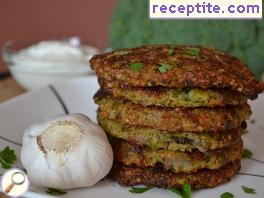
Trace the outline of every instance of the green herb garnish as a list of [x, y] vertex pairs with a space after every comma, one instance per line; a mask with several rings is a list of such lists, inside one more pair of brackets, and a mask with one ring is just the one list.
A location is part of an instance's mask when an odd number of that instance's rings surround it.
[[144, 64], [139, 62], [135, 62], [137, 63], [131, 63], [130, 65], [130, 69], [133, 71], [137, 71], [141, 70], [144, 66]]
[[160, 63], [160, 65], [158, 69], [159, 69], [160, 73], [165, 73], [170, 70], [173, 66], [169, 64], [165, 63]]
[[181, 197], [184, 198], [191, 198], [191, 185], [189, 184], [185, 184], [182, 186], [182, 190], [181, 191], [175, 188], [176, 189], [171, 189], [172, 192], [176, 194], [176, 195]]
[[13, 150], [8, 147], [4, 147], [6, 148], [1, 151], [0, 152], [0, 159], [1, 167], [5, 169], [7, 169], [11, 168], [13, 164], [14, 164], [17, 159], [16, 155], [14, 150]]
[[188, 48], [185, 50], [185, 54], [189, 55], [190, 56], [195, 56], [196, 57], [200, 55], [200, 49], [198, 48]]
[[170, 55], [173, 55], [174, 51], [173, 47], [172, 49], [171, 47], [168, 51], [169, 56]]
[[67, 193], [58, 189], [52, 188], [48, 188], [46, 192], [46, 193], [51, 195], [58, 196], [66, 194]]
[[141, 188], [133, 187], [129, 190], [129, 192], [138, 194], [143, 193], [151, 189], [153, 187], [145, 187]]
[[255, 189], [247, 187], [242, 185], [243, 186], [241, 186], [244, 192], [247, 193], [252, 194], [256, 194], [256, 193]]
[[242, 158], [247, 159], [251, 158], [253, 154], [249, 149], [245, 148], [243, 150]]
[[175, 188], [170, 190], [178, 196], [176, 197], [182, 198], [181, 192], [177, 189]]
[[222, 196], [219, 197], [224, 198], [234, 198], [234, 195], [233, 194], [229, 192], [226, 192], [220, 195]]

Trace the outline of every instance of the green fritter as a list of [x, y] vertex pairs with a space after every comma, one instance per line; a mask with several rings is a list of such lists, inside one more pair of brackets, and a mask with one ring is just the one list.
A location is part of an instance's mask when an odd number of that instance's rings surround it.
[[254, 75], [243, 62], [232, 56], [224, 52], [214, 48], [208, 47], [183, 45], [179, 46], [169, 45], [150, 45], [136, 48], [118, 50], [111, 52], [94, 56], [90, 61], [91, 66], [96, 72], [98, 77], [106, 81], [109, 87], [151, 87], [160, 86], [174, 88], [184, 88], [193, 87], [205, 89], [214, 88], [222, 88], [232, 90], [240, 93], [252, 99], [256, 98], [258, 94], [263, 91], [263, 85], [255, 79]]
[[110, 95], [114, 98], [127, 100], [133, 103], [140, 104], [144, 106], [149, 106], [156, 105], [154, 106], [173, 107], [192, 107], [190, 108], [199, 107], [214, 107], [219, 106], [223, 107], [229, 105], [241, 105], [247, 102], [247, 97], [244, 96], [236, 92], [231, 91], [222, 89], [207, 89], [207, 90], [196, 88], [175, 89], [169, 88], [160, 87], [138, 88], [123, 89], [114, 87], [115, 88], [106, 88], [106, 86], [101, 85], [103, 88], [96, 94], [106, 95]]
[[102, 116], [111, 120], [116, 120], [121, 123], [136, 126], [142, 126], [170, 132], [203, 132], [212, 131], [217, 132], [221, 131], [228, 130], [239, 127], [242, 123], [244, 121], [249, 118], [251, 113], [250, 108], [248, 104], [237, 106], [226, 107], [210, 108], [206, 108], [202, 107], [198, 108], [173, 108], [155, 107], [151, 106], [147, 107], [129, 102], [119, 100], [115, 100], [109, 97], [104, 98], [102, 99], [95, 97], [95, 101], [99, 106], [98, 113]]
[[98, 122], [101, 126], [106, 132], [108, 134], [114, 137], [122, 139], [127, 141], [130, 143], [140, 145], [142, 146], [145, 145], [152, 148], [159, 149], [164, 149], [172, 151], [180, 150], [183, 151], [191, 151], [197, 149], [202, 152], [218, 149], [224, 148], [229, 146], [235, 141], [239, 139], [242, 131], [246, 128], [246, 123], [243, 123], [243, 126], [230, 130], [224, 131], [217, 133], [213, 133], [209, 132], [205, 133], [192, 133], [188, 132], [178, 133], [172, 133], [170, 132], [157, 130], [152, 128], [140, 127], [136, 127], [125, 124], [121, 124], [120, 122], [114, 120], [110, 120], [100, 115], [100, 112], [97, 117]]
[[243, 143], [241, 139], [240, 139], [235, 142], [231, 146], [226, 148], [213, 151], [204, 152], [204, 153], [194, 150], [192, 152], [172, 151], [161, 149], [153, 149], [145, 146], [141, 146], [127, 143], [127, 142], [110, 137], [110, 142], [113, 148], [114, 153], [115, 161], [119, 162], [128, 166], [135, 165], [142, 168], [150, 167], [154, 167], [160, 164], [164, 169], [169, 170], [175, 173], [184, 172], [188, 173], [192, 172], [196, 172], [201, 169], [218, 169], [230, 163], [241, 159], [243, 147]]
[[174, 173], [171, 171], [167, 171], [163, 168], [157, 167], [140, 168], [135, 166], [127, 166], [120, 163], [115, 163], [109, 175], [109, 177], [119, 182], [119, 184], [123, 186], [144, 185], [149, 186], [169, 189], [174, 188], [180, 188], [187, 183], [191, 185], [193, 190], [194, 189], [212, 188], [228, 181], [239, 172], [241, 166], [240, 164], [240, 160], [238, 160], [233, 163], [231, 163], [224, 167], [216, 170], [210, 170], [206, 169], [200, 170], [195, 173]]

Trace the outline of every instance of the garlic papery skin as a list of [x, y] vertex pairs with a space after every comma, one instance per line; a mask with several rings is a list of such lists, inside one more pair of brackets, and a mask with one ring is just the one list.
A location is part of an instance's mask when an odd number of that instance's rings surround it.
[[57, 118], [33, 125], [25, 131], [23, 138], [23, 143], [21, 151], [21, 161], [26, 170], [31, 182], [37, 186], [57, 188], [60, 189], [68, 189], [80, 187], [88, 187], [93, 185], [108, 174], [113, 164], [113, 153], [112, 148], [103, 129], [98, 125], [92, 122], [87, 116], [80, 114], [73, 114], [57, 117]]

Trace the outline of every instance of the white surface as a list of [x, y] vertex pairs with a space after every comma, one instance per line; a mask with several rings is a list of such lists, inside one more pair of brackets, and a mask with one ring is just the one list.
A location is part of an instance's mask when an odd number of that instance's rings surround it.
[[[45, 88], [37, 90], [16, 98], [0, 105], [0, 116], [1, 136], [5, 137], [21, 143], [23, 131], [31, 124], [59, 114], [63, 114], [64, 112], [57, 99], [49, 88]], [[96, 77], [92, 76], [63, 83], [59, 83], [54, 86], [63, 99], [70, 113], [83, 113], [89, 116], [92, 120], [96, 121], [96, 106], [93, 101], [93, 96], [98, 88]], [[88, 188], [76, 189], [68, 191], [63, 197], [67, 198], [74, 197], [74, 198], [83, 197], [99, 198], [103, 197], [112, 198], [120, 197], [125, 198], [133, 197], [152, 198], [156, 198], [160, 197], [167, 198], [172, 198], [176, 196], [168, 190], [153, 189], [143, 194], [132, 194], [128, 192], [128, 188], [124, 188], [113, 182], [105, 180], [92, 187]], [[193, 198], [218, 198], [222, 192], [232, 192], [238, 198], [245, 198], [247, 197], [264, 198], [264, 177], [260, 177], [237, 175], [231, 182], [212, 189], [198, 191], [193, 193]], [[248, 122], [248, 129], [249, 133], [244, 135], [245, 147], [249, 148], [254, 154], [253, 158], [264, 161], [264, 96], [262, 93], [256, 101], [251, 102], [253, 114], [251, 118], [257, 121], [253, 124]], [[241, 172], [253, 174], [264, 175], [264, 164], [251, 160], [243, 160]], [[0, 139], [0, 150], [7, 146], [15, 149], [19, 156], [20, 147]], [[241, 185], [247, 186], [256, 189], [257, 195], [250, 195], [243, 192]], [[40, 197], [47, 196], [44, 194], [39, 195], [31, 192], [26, 194], [29, 197]]]

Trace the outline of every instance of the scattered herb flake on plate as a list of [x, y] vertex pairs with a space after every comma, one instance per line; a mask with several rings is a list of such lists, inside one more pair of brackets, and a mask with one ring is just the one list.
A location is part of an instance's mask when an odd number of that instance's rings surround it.
[[48, 188], [46, 192], [46, 193], [51, 195], [58, 196], [66, 194], [66, 192], [58, 189], [52, 188]]
[[137, 187], [132, 187], [129, 191], [129, 192], [138, 194], [143, 193], [151, 189], [153, 187], [145, 187], [141, 188]]
[[176, 189], [171, 189], [172, 192], [176, 194], [176, 198], [183, 198], [183, 195], [180, 193], [183, 193], [179, 191], [179, 190], [175, 188]]
[[256, 194], [256, 193], [255, 189], [247, 187], [242, 185], [243, 186], [241, 186], [244, 192], [250, 194]]
[[189, 184], [185, 184], [182, 186], [182, 190], [181, 191], [178, 189], [177, 188], [171, 189], [171, 192], [175, 193], [177, 196], [177, 197], [182, 198], [191, 198], [191, 185]]
[[247, 159], [251, 158], [253, 154], [249, 149], [245, 148], [244, 147], [243, 152], [242, 158]]
[[0, 159], [1, 167], [5, 169], [7, 169], [11, 168], [13, 164], [14, 164], [17, 159], [16, 155], [14, 150], [10, 149], [9, 147], [5, 147], [1, 152], [0, 150]]
[[233, 194], [229, 192], [224, 192], [226, 193], [222, 193], [220, 197], [223, 198], [234, 198], [234, 195]]
[[130, 69], [133, 71], [137, 71], [141, 70], [144, 66], [144, 64], [139, 62], [135, 62], [137, 63], [131, 63], [130, 65]]

